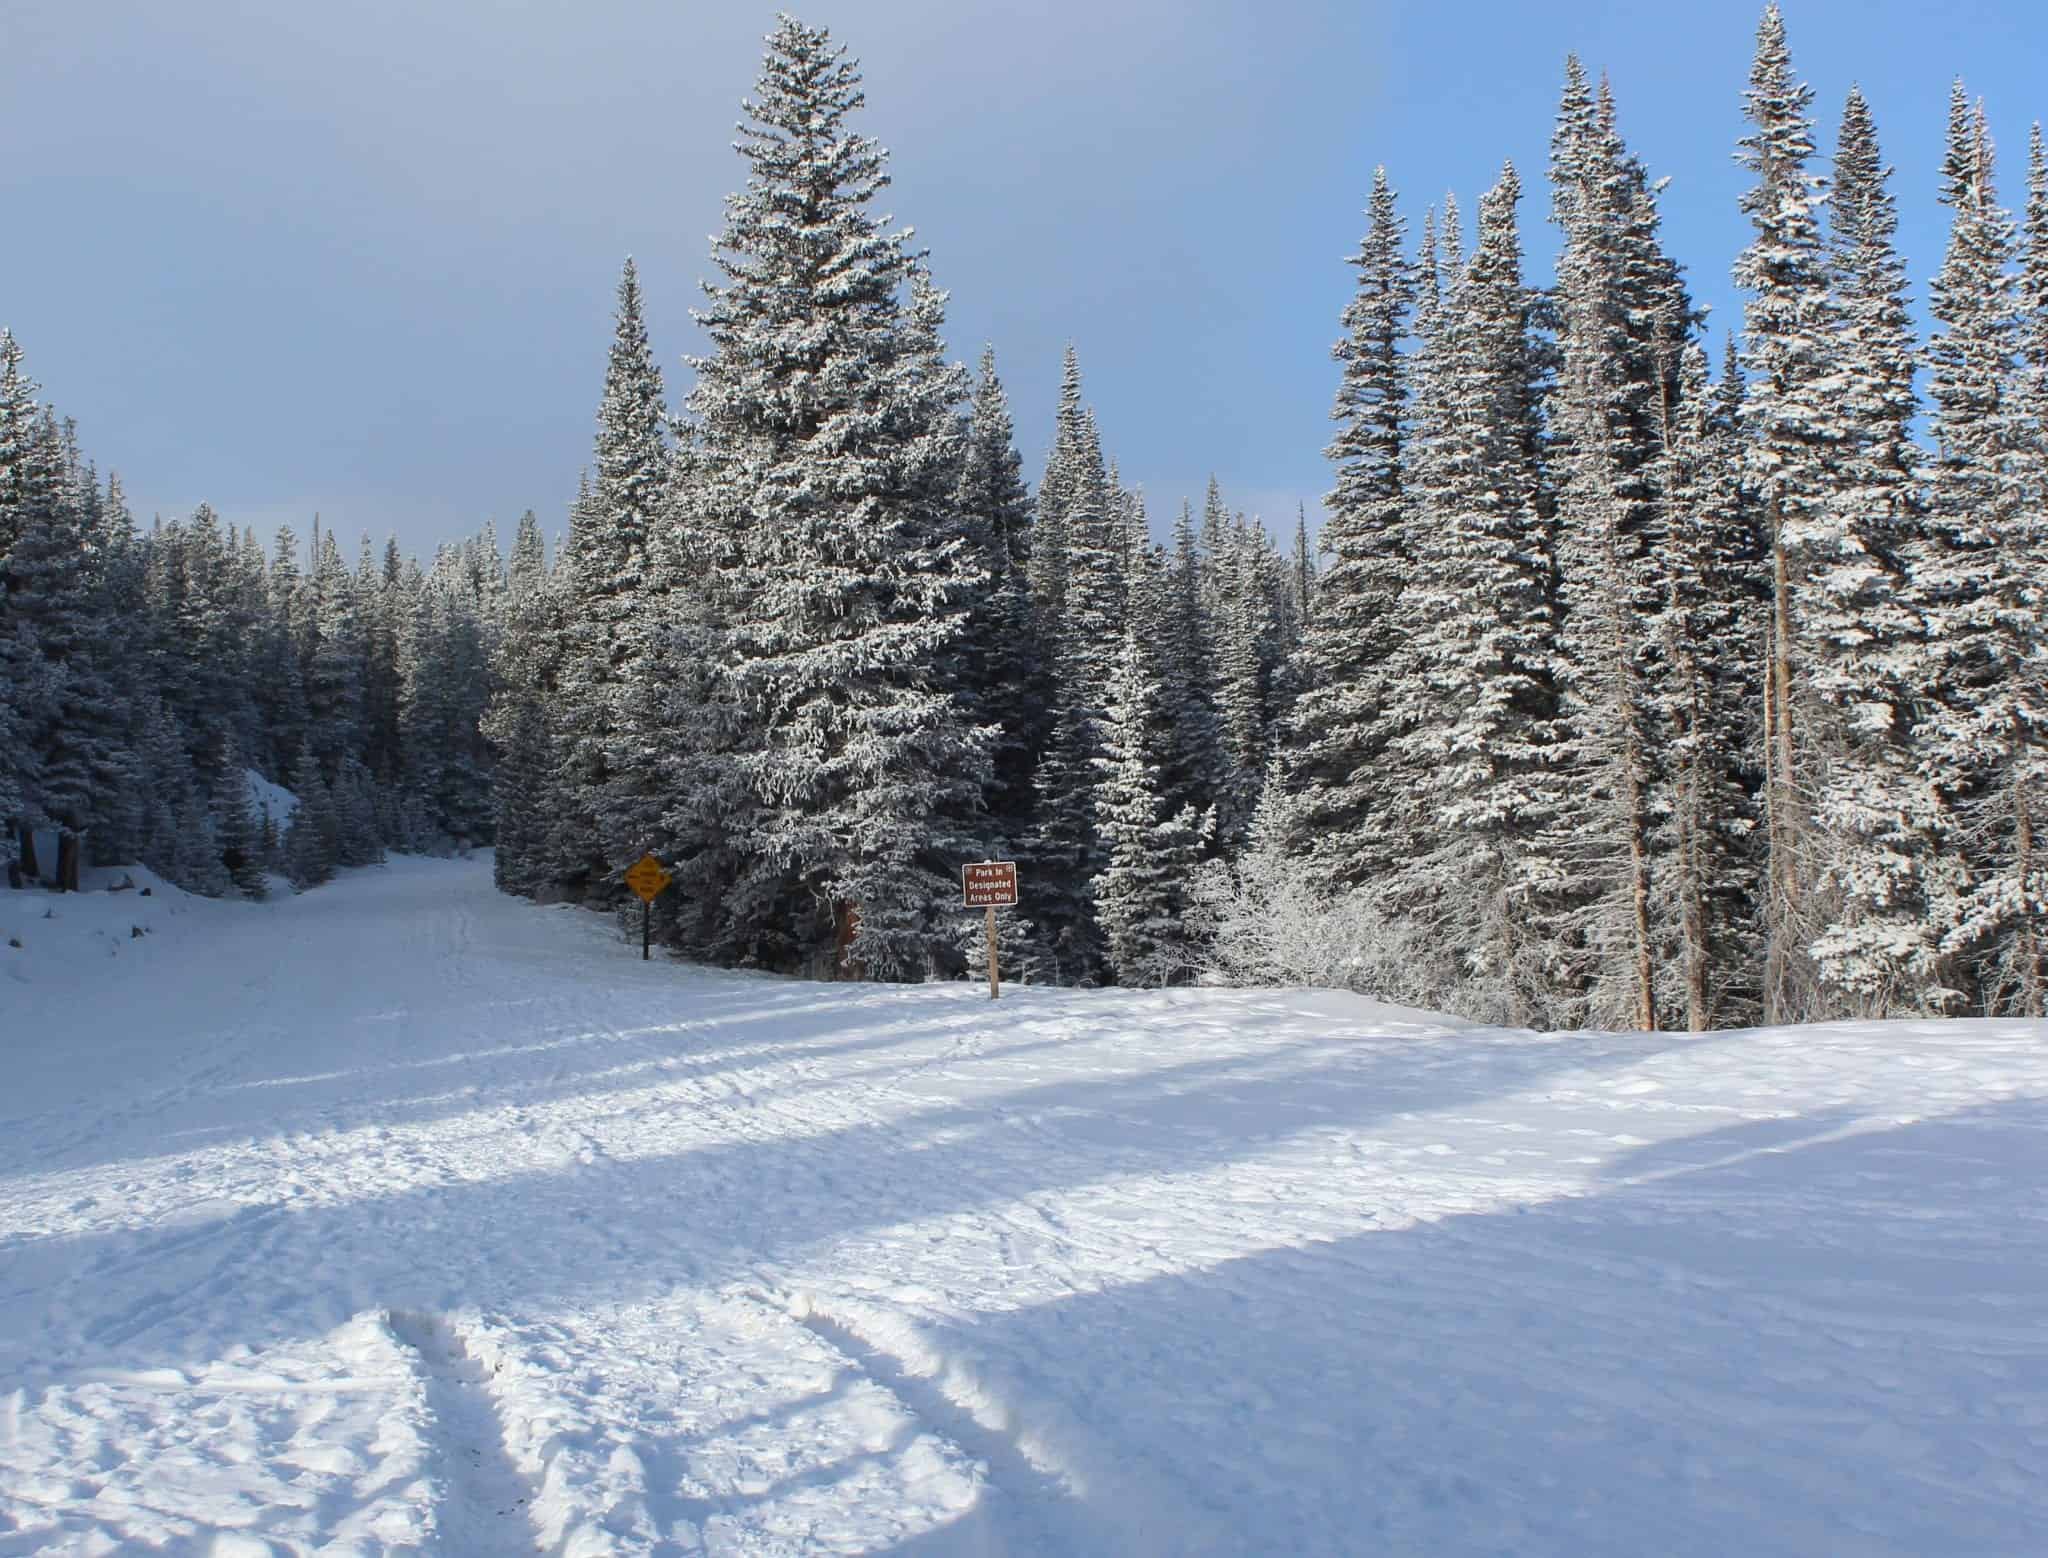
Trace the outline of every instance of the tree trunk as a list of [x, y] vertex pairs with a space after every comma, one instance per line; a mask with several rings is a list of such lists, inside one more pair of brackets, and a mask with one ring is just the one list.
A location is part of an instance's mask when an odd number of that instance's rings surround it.
[[1777, 793], [1772, 803], [1774, 845], [1782, 847], [1783, 859], [1778, 869], [1780, 888], [1788, 907], [1797, 907], [1800, 895], [1795, 846], [1794, 758], [1795, 748], [1791, 701], [1790, 592], [1789, 569], [1774, 513], [1772, 550], [1774, 595], [1772, 649], [1770, 675], [1775, 685]]
[[2027, 913], [2036, 871], [2034, 827], [2028, 795], [2025, 733], [2021, 733], [2020, 760], [2013, 765], [2016, 817], [2016, 860], [2022, 916], [2017, 933], [2016, 961], [2020, 978], [2020, 1015], [2037, 1018], [2048, 1014], [2044, 1007], [2044, 973], [2038, 913]]
[[34, 829], [24, 823], [18, 830], [20, 866], [25, 877], [32, 883], [40, 878], [40, 871], [35, 849]]
[[850, 956], [851, 947], [858, 932], [860, 920], [858, 906], [842, 902], [835, 907], [834, 940], [831, 977], [835, 980], [861, 980], [864, 976], [861, 965]]
[[1636, 990], [1636, 1022], [1643, 1031], [1655, 1031], [1654, 969], [1650, 919], [1651, 889], [1644, 790], [1637, 711], [1633, 693], [1633, 671], [1626, 658], [1629, 647], [1625, 630], [1617, 631], [1616, 653], [1620, 662], [1616, 680], [1617, 696], [1621, 702], [1622, 779], [1631, 875], [1631, 909]]
[[1687, 648], [1689, 718], [1691, 722], [1689, 754], [1682, 769], [1677, 800], [1679, 825], [1680, 914], [1686, 954], [1686, 985], [1689, 1031], [1704, 1032], [1710, 1026], [1709, 955], [1702, 839], [1704, 818], [1701, 794], [1703, 710], [1701, 704], [1697, 666]]
[[80, 892], [81, 839], [75, 834], [67, 831], [59, 834], [57, 870], [57, 886], [59, 891]]

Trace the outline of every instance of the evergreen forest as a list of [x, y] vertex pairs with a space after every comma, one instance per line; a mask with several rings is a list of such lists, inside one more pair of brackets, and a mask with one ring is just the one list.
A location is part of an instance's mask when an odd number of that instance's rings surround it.
[[[824, 977], [925, 981], [981, 974], [982, 920], [960, 908], [964, 862], [1015, 859], [1024, 902], [1001, 917], [1005, 976], [1065, 984], [1314, 983], [1512, 1025], [1696, 1030], [1850, 1017], [2048, 1015], [2048, 145], [2032, 130], [2016, 209], [2003, 201], [1985, 112], [1956, 84], [1939, 189], [1894, 190], [1871, 104], [1853, 91], [1823, 127], [1774, 6], [1763, 14], [1743, 103], [1744, 318], [1720, 351], [1660, 233], [1661, 183], [1629, 149], [1611, 90], [1568, 60], [1546, 169], [1505, 167], [1477, 200], [1406, 209], [1388, 169], [1361, 169], [1369, 193], [1335, 360], [1324, 515], [1275, 533], [1216, 486], [1166, 508], [1124, 482], [1070, 346], [1045, 467], [1028, 481], [994, 349], [954, 362], [934, 259], [883, 211], [887, 155], [862, 129], [858, 63], [827, 31], [784, 18], [768, 39], [701, 305], [699, 350], [666, 382], [632, 262], [623, 267], [588, 471], [556, 545], [533, 513], [423, 561], [323, 530], [240, 533], [208, 508], [143, 527], [33, 381], [13, 333], [0, 337], [0, 805], [13, 877], [77, 886], [81, 866], [139, 862], [196, 894], [260, 896], [273, 872], [304, 888], [393, 852], [491, 847], [504, 892], [639, 918], [622, 871], [651, 851], [676, 878], [652, 909], [655, 941], [691, 960]], [[1939, 199], [1950, 227], [1919, 325], [1896, 233], [1898, 199]], [[1555, 224], [1555, 275], [1529, 274], [1527, 223]], [[256, 804], [251, 769], [300, 797], [289, 823]]]

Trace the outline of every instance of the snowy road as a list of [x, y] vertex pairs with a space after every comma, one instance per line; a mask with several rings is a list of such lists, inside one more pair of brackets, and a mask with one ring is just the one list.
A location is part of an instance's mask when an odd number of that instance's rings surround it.
[[2048, 1028], [2016, 1024], [1894, 1025], [1683, 1037], [1550, 1036], [1468, 1029], [1338, 996], [1280, 992], [1087, 993], [825, 986], [645, 964], [598, 919], [497, 897], [485, 863], [400, 862], [267, 907], [99, 894], [60, 902], [0, 892], [0, 928], [26, 941], [0, 978], [0, 1552], [852, 1553], [2031, 1554], [2048, 1544]]

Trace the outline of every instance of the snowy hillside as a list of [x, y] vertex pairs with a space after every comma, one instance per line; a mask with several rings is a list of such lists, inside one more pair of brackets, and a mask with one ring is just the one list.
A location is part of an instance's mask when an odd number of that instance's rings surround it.
[[399, 862], [272, 905], [0, 893], [20, 939], [0, 984], [0, 1552], [853, 1553], [2025, 1553], [2048, 1526], [2048, 1030], [2023, 1024], [1881, 1025], [1672, 1037], [1543, 1036], [1475, 1029], [1328, 994], [1095, 992], [825, 986], [643, 963], [597, 919], [496, 896], [486, 859]]

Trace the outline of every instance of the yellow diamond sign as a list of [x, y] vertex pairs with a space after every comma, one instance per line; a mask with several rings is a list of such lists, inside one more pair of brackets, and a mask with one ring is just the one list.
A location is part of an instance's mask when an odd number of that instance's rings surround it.
[[672, 877], [651, 853], [645, 855], [625, 872], [624, 879], [627, 886], [645, 903], [650, 903], [672, 882]]

